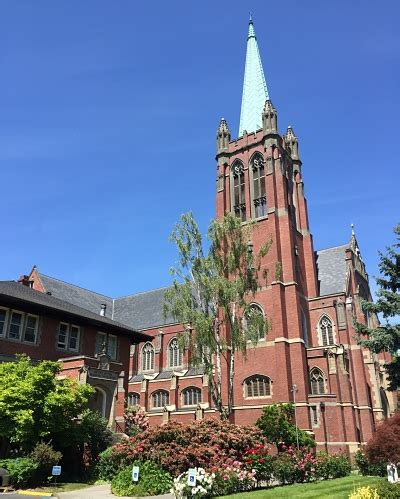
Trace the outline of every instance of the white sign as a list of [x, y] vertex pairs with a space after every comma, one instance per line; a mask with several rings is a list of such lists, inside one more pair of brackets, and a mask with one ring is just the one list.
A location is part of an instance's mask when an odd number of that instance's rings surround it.
[[139, 479], [139, 467], [137, 466], [133, 466], [132, 471], [132, 481], [137, 482]]
[[189, 486], [193, 487], [197, 486], [196, 485], [197, 472], [196, 469], [189, 469], [188, 472], [188, 482], [187, 482]]
[[52, 475], [55, 476], [60, 476], [61, 474], [61, 466], [56, 466], [56, 465], [52, 467]]

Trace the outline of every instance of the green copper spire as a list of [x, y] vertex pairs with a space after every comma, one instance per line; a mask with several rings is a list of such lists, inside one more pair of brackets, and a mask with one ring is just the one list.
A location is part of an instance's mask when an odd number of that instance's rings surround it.
[[239, 132], [240, 137], [245, 129], [248, 133], [253, 132], [262, 127], [262, 114], [265, 102], [269, 97], [264, 74], [252, 19], [250, 15], [247, 43], [247, 47], [245, 68]]

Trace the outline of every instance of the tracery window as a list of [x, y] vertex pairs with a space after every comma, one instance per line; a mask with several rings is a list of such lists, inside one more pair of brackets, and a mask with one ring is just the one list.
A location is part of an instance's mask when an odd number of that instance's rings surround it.
[[141, 352], [142, 358], [142, 370], [143, 372], [147, 371], [151, 371], [154, 370], [154, 356], [155, 354], [153, 345], [150, 343], [146, 343], [143, 347]]
[[171, 368], [181, 367], [182, 365], [182, 352], [179, 346], [178, 342], [179, 341], [175, 338], [170, 341], [168, 348], [168, 367]]
[[135, 392], [129, 392], [127, 398], [127, 405], [130, 407], [134, 406], [138, 406], [140, 403], [140, 394]]
[[318, 395], [326, 393], [325, 392], [325, 378], [323, 372], [318, 368], [316, 367], [311, 369], [310, 374], [310, 393], [314, 395]]
[[267, 212], [266, 205], [265, 172], [264, 161], [261, 155], [257, 154], [252, 160], [251, 163], [253, 179], [253, 196], [254, 212], [255, 218], [257, 218], [265, 216]]
[[241, 221], [246, 221], [246, 213], [245, 190], [245, 185], [244, 168], [242, 162], [236, 161], [233, 165], [232, 169], [233, 179], [233, 208], [235, 215], [241, 219]]
[[196, 387], [188, 387], [182, 391], [182, 405], [187, 406], [197, 406], [201, 401], [201, 389]]
[[249, 398], [266, 397], [271, 395], [271, 381], [269, 377], [261, 375], [255, 375], [248, 378], [244, 381], [245, 394], [245, 398]]
[[325, 316], [324, 316], [320, 319], [318, 327], [322, 346], [332, 345], [334, 344], [333, 327], [332, 321], [331, 321], [329, 317]]
[[167, 391], [163, 390], [158, 390], [154, 392], [153, 393], [151, 398], [152, 404], [152, 408], [161, 408], [169, 404], [169, 394]]
[[[252, 324], [257, 328], [257, 340], [261, 340], [265, 339], [265, 330], [264, 315], [263, 311], [259, 305], [255, 304], [251, 304], [249, 309], [245, 315], [244, 319], [244, 323], [245, 329]], [[249, 337], [248, 339], [253, 339]], [[252, 335], [253, 337], [256, 335]]]

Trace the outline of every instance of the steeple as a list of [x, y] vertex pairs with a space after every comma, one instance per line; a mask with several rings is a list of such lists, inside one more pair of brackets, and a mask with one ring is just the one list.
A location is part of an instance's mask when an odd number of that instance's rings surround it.
[[247, 47], [245, 69], [239, 131], [239, 136], [242, 136], [244, 130], [250, 133], [262, 128], [262, 115], [264, 106], [266, 101], [269, 97], [262, 65], [252, 18], [250, 15], [247, 43]]

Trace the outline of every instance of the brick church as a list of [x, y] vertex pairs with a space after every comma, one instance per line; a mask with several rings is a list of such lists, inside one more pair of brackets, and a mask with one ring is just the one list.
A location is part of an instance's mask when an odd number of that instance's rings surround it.
[[[315, 252], [309, 225], [298, 139], [290, 126], [284, 135], [279, 135], [277, 111], [269, 97], [253, 23], [250, 19], [249, 26], [239, 134], [233, 139], [226, 120], [222, 119], [217, 130], [216, 218], [222, 218], [226, 212], [232, 211], [244, 222], [255, 220], [252, 236], [254, 251], [258, 251], [267, 236], [272, 238], [272, 245], [262, 264], [269, 268], [279, 268], [274, 280], [258, 290], [251, 306], [269, 319], [271, 328], [236, 366], [233, 421], [238, 424], [254, 423], [266, 404], [296, 400], [298, 426], [313, 433], [320, 449], [353, 452], [373, 434], [377, 422], [391, 414], [396, 406], [395, 394], [385, 390], [384, 357], [375, 355], [357, 346], [353, 321], [376, 323], [376, 317], [364, 314], [360, 305], [361, 299], [371, 299], [368, 277], [354, 231], [346, 243]], [[65, 368], [82, 377], [82, 383], [97, 373], [98, 398], [97, 405], [113, 423], [122, 424], [121, 409], [115, 411], [113, 399], [144, 407], [154, 425], [169, 421], [188, 421], [216, 416], [209, 393], [207, 377], [201, 368], [191, 366], [186, 351], [181, 351], [177, 339], [184, 327], [163, 313], [165, 288], [118, 298], [105, 296], [43, 274], [35, 267], [17, 286], [24, 284], [31, 288], [24, 294], [46, 295], [48, 300], [76, 309], [74, 313], [84, 315], [90, 326], [81, 326], [78, 334], [71, 321], [53, 321], [54, 351], [51, 355], [65, 358]], [[2, 307], [8, 311], [0, 341], [0, 356], [14, 349], [15, 338], [9, 338], [14, 306], [4, 302], [7, 298], [7, 290], [2, 293], [0, 285], [0, 320]], [[107, 392], [107, 385], [113, 378], [117, 388]], [[101, 356], [109, 356], [104, 366], [96, 364]], [[39, 349], [33, 355], [45, 357], [46, 349]], [[91, 343], [85, 337], [87, 329], [93, 331]], [[118, 373], [112, 376], [103, 374], [105, 370]], [[40, 334], [33, 340], [40, 346]]]

